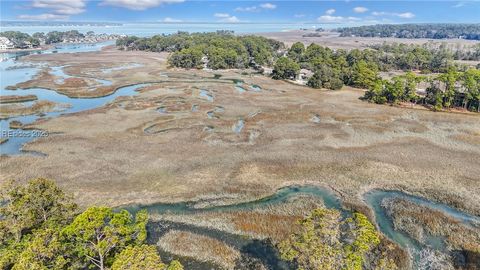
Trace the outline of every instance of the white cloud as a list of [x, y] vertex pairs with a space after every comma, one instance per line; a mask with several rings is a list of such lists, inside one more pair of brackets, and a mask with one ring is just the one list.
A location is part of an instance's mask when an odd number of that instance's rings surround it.
[[220, 18], [219, 22], [236, 23], [241, 21], [235, 16], [231, 16], [230, 14], [226, 13], [215, 13], [213, 17]]
[[17, 16], [18, 19], [31, 20], [65, 20], [69, 19], [70, 15], [76, 15], [85, 12], [86, 0], [33, 0], [30, 6], [31, 8], [40, 9], [47, 9], [46, 13], [33, 15], [28, 14], [24, 14]]
[[264, 9], [275, 9], [277, 6], [275, 4], [267, 3], [263, 3], [265, 4], [261, 4], [260, 7]]
[[235, 11], [240, 12], [256, 12], [260, 10], [255, 6], [250, 6], [252, 7], [237, 7], [235, 10]]
[[356, 17], [349, 17], [337, 16], [327, 15], [323, 15], [319, 17], [316, 19], [320, 22], [325, 23], [348, 23], [357, 22], [361, 20], [360, 18]]
[[231, 16], [227, 13], [216, 13], [215, 12], [214, 17], [221, 18], [227, 18]]
[[326, 10], [325, 14], [330, 15], [334, 14], [336, 11], [335, 9], [329, 9], [327, 10]]
[[32, 3], [32, 7], [37, 8], [46, 9], [50, 9], [52, 14], [50, 15], [73, 15], [83, 13], [85, 10], [85, 5], [86, 0], [34, 0]]
[[334, 9], [329, 9], [325, 11], [325, 14], [317, 18], [317, 21], [323, 23], [351, 23], [360, 21], [361, 19], [357, 17], [353, 17], [333, 16], [333, 14], [337, 11]]
[[464, 6], [467, 4], [464, 2], [458, 2], [458, 3], [452, 6], [452, 7], [457, 8], [459, 8]]
[[356, 7], [352, 10], [356, 13], [364, 13], [368, 11], [368, 8], [359, 6], [357, 7]]
[[56, 14], [44, 13], [45, 14], [33, 15], [21, 15], [17, 16], [18, 19], [27, 20], [64, 20], [68, 19], [69, 16], [67, 15], [60, 15]]
[[379, 12], [375, 11], [371, 13], [373, 16], [383, 16], [388, 14], [385, 12]]
[[230, 17], [222, 19], [221, 22], [233, 23], [237, 23], [241, 21], [235, 16], [230, 16]]
[[379, 12], [375, 11], [371, 13], [374, 16], [392, 16], [401, 18], [406, 19], [410, 19], [415, 17], [415, 14], [411, 12], [398, 13], [390, 12]]
[[394, 14], [397, 16], [401, 18], [405, 18], [407, 19], [416, 17], [414, 16], [416, 15], [410, 12], [404, 12], [406, 13], [402, 13]]
[[106, 5], [115, 6], [126, 8], [133, 10], [143, 10], [154, 7], [164, 4], [180, 3], [186, 1], [184, 0], [102, 0], [104, 1], [100, 4], [102, 5]]
[[183, 22], [183, 20], [171, 18], [172, 17], [167, 17], [162, 20], [159, 21], [161, 22], [170, 23], [174, 23]]
[[276, 9], [277, 6], [275, 4], [269, 3], [264, 3], [257, 6], [242, 7], [238, 7], [234, 10], [237, 12], [259, 12], [263, 10], [271, 10]]

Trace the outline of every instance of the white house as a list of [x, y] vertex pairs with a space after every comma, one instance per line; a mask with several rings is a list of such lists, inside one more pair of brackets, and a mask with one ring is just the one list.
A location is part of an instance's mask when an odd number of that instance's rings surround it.
[[14, 45], [8, 38], [4, 37], [0, 37], [0, 50], [5, 50], [14, 49]]

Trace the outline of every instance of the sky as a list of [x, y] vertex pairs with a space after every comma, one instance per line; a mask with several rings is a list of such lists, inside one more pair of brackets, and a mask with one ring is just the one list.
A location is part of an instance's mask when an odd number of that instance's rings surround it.
[[170, 23], [207, 22], [230, 23], [301, 23], [348, 24], [356, 25], [386, 23], [440, 23], [444, 22], [455, 23], [480, 23], [480, 1], [435, 1], [431, 0], [423, 1], [404, 0], [400, 1], [357, 1], [353, 0], [331, 1], [237, 1], [230, 0], [218, 1], [190, 0], [0, 0], [1, 8], [0, 13], [2, 21], [12, 20], [67, 21], [112, 22], [165, 22]]

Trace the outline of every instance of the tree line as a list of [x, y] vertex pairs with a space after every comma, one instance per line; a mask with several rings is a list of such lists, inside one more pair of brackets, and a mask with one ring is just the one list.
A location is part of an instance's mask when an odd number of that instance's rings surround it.
[[307, 85], [314, 88], [340, 89], [344, 85], [366, 88], [371, 87], [378, 76], [378, 72], [382, 71], [399, 70], [421, 70], [425, 73], [436, 72], [443, 72], [447, 70], [449, 66], [453, 65], [453, 59], [450, 54], [441, 52], [435, 53], [428, 50], [415, 47], [408, 52], [410, 53], [404, 53], [406, 49], [396, 53], [391, 53], [392, 49], [363, 49], [365, 50], [354, 49], [349, 51], [341, 49], [335, 50], [312, 43], [306, 47], [302, 42], [296, 42], [289, 49], [284, 57], [279, 59], [274, 67], [273, 77], [277, 79], [293, 79], [298, 76], [300, 69], [312, 70], [313, 74], [308, 80]]
[[441, 55], [449, 60], [459, 60], [480, 61], [480, 44], [472, 45], [463, 45], [458, 44], [454, 45], [450, 45], [445, 43], [433, 42], [429, 42], [421, 45], [398, 43], [387, 43], [371, 45], [370, 48], [387, 54], [391, 54], [396, 61], [401, 61], [401, 64], [407, 68], [421, 69], [422, 68], [429, 68], [421, 65], [415, 65], [415, 58], [419, 57], [425, 62], [437, 55]]
[[[459, 72], [454, 67], [450, 67], [446, 73], [434, 76], [419, 76], [412, 72], [408, 72], [404, 75], [396, 76], [389, 80], [376, 79], [364, 96], [366, 100], [380, 104], [388, 103], [393, 104], [404, 102], [419, 103], [431, 106], [435, 110], [447, 109], [455, 107], [459, 107], [473, 111], [480, 112], [480, 70], [476, 69], [470, 69], [464, 72]], [[425, 86], [425, 92], [422, 96], [417, 92], [419, 83]]]
[[10, 182], [0, 188], [0, 269], [24, 270], [71, 269], [97, 269], [128, 270], [151, 269], [180, 270], [184, 267], [177, 261], [173, 261], [168, 265], [162, 262], [155, 247], [145, 243], [147, 235], [146, 227], [148, 216], [146, 211], [140, 211], [134, 216], [126, 210], [115, 210], [111, 208], [94, 206], [80, 212], [72, 197], [66, 194], [52, 181], [40, 178], [31, 180], [27, 185], [20, 185]]
[[[480, 83], [479, 70], [469, 67], [455, 64], [451, 53], [441, 46], [438, 50], [432, 50], [419, 46], [410, 46], [401, 44], [385, 45], [377, 49], [353, 50], [334, 50], [314, 44], [305, 47], [303, 43], [297, 42], [292, 45], [284, 57], [280, 58], [276, 63], [273, 72], [273, 79], [296, 79], [301, 68], [312, 71], [313, 75], [308, 78], [307, 85], [314, 88], [340, 89], [345, 85], [368, 89], [364, 99], [378, 103], [396, 103], [404, 101], [431, 105], [433, 109], [438, 110], [445, 108], [459, 107], [473, 111], [479, 111]], [[402, 70], [408, 72], [404, 75], [395, 77], [391, 80], [382, 80], [379, 74], [380, 71], [389, 71], [391, 70]], [[441, 75], [421, 76], [415, 75], [411, 70], [417, 70], [427, 74], [433, 71]], [[426, 86], [424, 95], [416, 93], [421, 83]]]
[[340, 28], [336, 30], [340, 32], [342, 37], [350, 37], [354, 36], [365, 37], [385, 37], [408, 38], [446, 39], [457, 38], [473, 40], [480, 40], [480, 24], [448, 24], [383, 24]]
[[171, 52], [168, 62], [172, 67], [191, 68], [200, 68], [204, 65], [212, 69], [245, 68], [250, 66], [263, 65], [271, 65], [277, 57], [277, 52], [284, 47], [283, 43], [262, 37], [249, 35], [245, 36], [236, 36], [230, 31], [219, 31], [211, 33], [196, 33], [180, 32], [168, 35], [156, 35], [149, 38], [141, 38], [133, 36], [118, 39], [116, 44], [119, 48], [127, 50], [141, 50], [157, 52]]
[[77, 40], [82, 39], [88, 36], [94, 36], [94, 31], [88, 31], [85, 35], [77, 30], [70, 30], [68, 31], [52, 31], [47, 33], [41, 32], [36, 32], [31, 35], [18, 31], [8, 31], [0, 32], [0, 36], [8, 38], [12, 42], [16, 48], [23, 48], [29, 46], [33, 47], [37, 47], [43, 44], [51, 44], [60, 43], [66, 40]]

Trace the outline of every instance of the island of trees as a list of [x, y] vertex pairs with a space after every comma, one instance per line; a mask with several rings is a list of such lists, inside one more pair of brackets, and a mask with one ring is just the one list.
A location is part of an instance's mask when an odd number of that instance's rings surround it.
[[480, 40], [480, 24], [377, 24], [379, 25], [374, 25], [340, 28], [336, 30], [341, 33], [341, 36], [346, 37], [358, 36], [359, 37], [385, 37], [408, 38], [448, 39], [457, 38], [473, 40]]
[[214, 33], [197, 33], [179, 32], [175, 34], [167, 35], [158, 35], [148, 38], [128, 37], [117, 40], [117, 46], [123, 49], [130, 50], [141, 50], [157, 52], [172, 52], [169, 61], [171, 66], [185, 68], [201, 68], [205, 66], [212, 69], [244, 68], [257, 65], [272, 65], [277, 56], [277, 52], [284, 47], [283, 43], [274, 40], [256, 36], [236, 36], [230, 31], [218, 31]]

